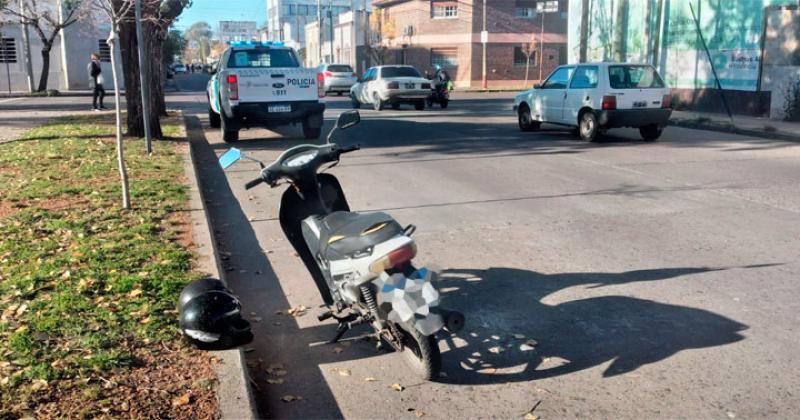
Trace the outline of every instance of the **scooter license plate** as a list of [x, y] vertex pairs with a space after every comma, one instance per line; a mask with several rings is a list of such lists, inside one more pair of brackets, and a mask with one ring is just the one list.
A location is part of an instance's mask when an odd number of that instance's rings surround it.
[[278, 105], [269, 105], [268, 108], [268, 112], [272, 113], [275, 112], [291, 112], [291, 105], [287, 104], [280, 104]]
[[439, 304], [439, 293], [433, 285], [432, 279], [435, 274], [426, 268], [421, 268], [408, 277], [398, 273], [390, 276], [384, 272], [375, 282], [378, 287], [378, 300], [381, 305], [389, 303], [391, 310], [388, 314], [388, 320], [398, 323], [409, 323], [413, 325], [424, 335], [430, 335], [441, 329], [444, 325], [442, 317], [433, 311]]

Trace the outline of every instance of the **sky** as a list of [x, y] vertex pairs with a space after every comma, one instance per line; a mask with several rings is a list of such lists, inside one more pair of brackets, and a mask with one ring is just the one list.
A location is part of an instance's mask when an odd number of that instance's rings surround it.
[[204, 21], [210, 24], [213, 31], [218, 31], [218, 21], [238, 20], [256, 21], [259, 28], [266, 24], [266, 0], [194, 0], [191, 7], [183, 11], [175, 27], [179, 29], [186, 29], [193, 23], [199, 21]]

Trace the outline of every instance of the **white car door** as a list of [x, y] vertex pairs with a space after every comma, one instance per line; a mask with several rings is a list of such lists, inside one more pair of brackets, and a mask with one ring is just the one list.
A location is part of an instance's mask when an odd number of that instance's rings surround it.
[[555, 70], [538, 90], [541, 103], [541, 108], [544, 122], [562, 123], [564, 119], [563, 113], [568, 82], [575, 67], [570, 66], [568, 67], [561, 67]]
[[599, 68], [595, 65], [584, 65], [576, 68], [571, 78], [569, 86], [566, 93], [566, 99], [564, 107], [563, 122], [574, 125], [578, 125], [578, 113], [581, 108], [585, 106], [592, 106], [592, 101], [596, 99], [599, 76]]
[[371, 103], [370, 88], [370, 84], [376, 72], [376, 68], [370, 68], [364, 75], [361, 83], [359, 89], [359, 101], [362, 103], [367, 104]]

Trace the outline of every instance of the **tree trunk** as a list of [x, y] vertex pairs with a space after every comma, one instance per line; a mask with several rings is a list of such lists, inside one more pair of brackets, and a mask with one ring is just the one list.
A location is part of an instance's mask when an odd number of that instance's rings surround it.
[[147, 68], [150, 87], [151, 103], [155, 113], [160, 116], [166, 116], [166, 107], [163, 86], [163, 45], [167, 32], [158, 25], [150, 22], [143, 22], [144, 37], [148, 55]]
[[120, 93], [117, 72], [117, 66], [115, 52], [115, 42], [116, 34], [112, 31], [107, 41], [110, 49], [113, 82], [115, 97], [116, 136], [117, 156], [119, 171], [121, 179], [122, 193], [122, 202], [123, 209], [130, 209], [130, 199], [128, 178], [124, 158], [124, 147], [122, 133], [121, 108]]
[[652, 54], [653, 58], [652, 65], [658, 69], [659, 62], [660, 58], [660, 49], [662, 25], [663, 0], [658, 0], [656, 7], [656, 26], [652, 50]]
[[[120, 44], [124, 78], [126, 87], [127, 121], [128, 135], [140, 138], [144, 137], [144, 125], [139, 74], [139, 65], [137, 51], [138, 45], [136, 35], [135, 23], [130, 20], [120, 24]], [[152, 138], [159, 138], [163, 137], [157, 110], [151, 105], [149, 119]]]
[[644, 51], [644, 61], [647, 63], [651, 63], [651, 56], [652, 50], [650, 42], [651, 37], [650, 37], [652, 14], [652, 6], [650, 0], [646, 0], [645, 3], [646, 12], [645, 13], [645, 19], [642, 38], [642, 43]]
[[626, 49], [626, 20], [625, 18], [628, 1], [626, 0], [619, 0], [616, 7], [616, 16], [614, 24], [613, 49], [613, 58], [615, 62], [623, 63], [627, 60]]
[[588, 37], [589, 33], [588, 29], [589, 21], [589, 0], [582, 0], [581, 18], [580, 25], [579, 57], [579, 62], [584, 64], [587, 60]]
[[48, 86], [49, 73], [50, 61], [50, 53], [52, 46], [45, 44], [41, 50], [42, 62], [42, 68], [38, 87], [37, 91], [42, 92], [46, 91]]

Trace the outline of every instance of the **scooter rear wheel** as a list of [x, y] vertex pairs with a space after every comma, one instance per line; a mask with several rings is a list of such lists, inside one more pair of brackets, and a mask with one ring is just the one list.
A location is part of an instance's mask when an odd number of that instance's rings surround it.
[[399, 326], [402, 330], [404, 347], [402, 353], [406, 363], [422, 380], [432, 380], [438, 378], [441, 368], [441, 356], [435, 335], [427, 336], [422, 335], [413, 325], [405, 324]]

